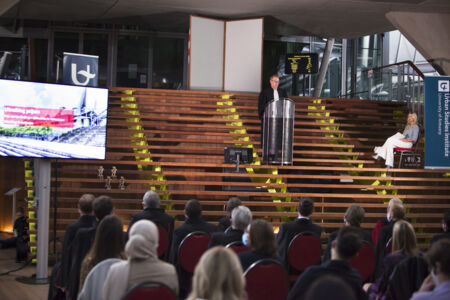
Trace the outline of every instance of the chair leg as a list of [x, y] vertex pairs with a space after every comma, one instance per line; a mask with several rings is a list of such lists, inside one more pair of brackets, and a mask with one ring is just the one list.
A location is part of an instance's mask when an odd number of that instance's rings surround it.
[[400, 155], [400, 156], [398, 168], [401, 168], [402, 159], [403, 155], [403, 153], [401, 150]]

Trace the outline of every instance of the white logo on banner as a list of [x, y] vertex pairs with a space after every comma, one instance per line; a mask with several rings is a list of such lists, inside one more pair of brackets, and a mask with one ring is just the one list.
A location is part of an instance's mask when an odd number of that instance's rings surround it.
[[[71, 75], [73, 82], [77, 85], [85, 86], [88, 84], [89, 80], [95, 77], [96, 76], [95, 73], [90, 73], [90, 65], [87, 65], [87, 70], [81, 70], [77, 72], [77, 65], [74, 63], [72, 63], [71, 66]], [[84, 82], [79, 82], [77, 78], [77, 76], [78, 74], [83, 76], [87, 78], [86, 79]]]
[[438, 92], [449, 92], [450, 90], [450, 81], [448, 80], [438, 80]]

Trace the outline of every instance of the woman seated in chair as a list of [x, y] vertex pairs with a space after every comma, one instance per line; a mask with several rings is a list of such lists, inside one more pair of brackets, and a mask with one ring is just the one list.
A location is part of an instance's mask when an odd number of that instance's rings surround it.
[[403, 132], [403, 134], [399, 132], [392, 136], [387, 139], [383, 146], [374, 148], [375, 155], [372, 157], [377, 160], [381, 158], [385, 159], [385, 163], [388, 168], [392, 168], [394, 160], [394, 148], [398, 147], [405, 148], [412, 148], [416, 142], [418, 138], [419, 134], [419, 127], [417, 124], [417, 113], [408, 113], [407, 124]]
[[139, 283], [146, 281], [153, 281], [163, 283], [173, 290], [174, 294], [178, 294], [178, 280], [175, 268], [174, 266], [158, 259], [157, 251], [159, 236], [157, 227], [152, 221], [146, 220], [140, 220], [133, 225], [129, 233], [130, 237], [124, 249], [129, 260], [117, 263], [111, 266], [109, 271], [103, 288], [102, 299], [114, 300], [118, 300], [132, 287]]
[[234, 300], [242, 300], [247, 299], [245, 288], [245, 281], [240, 263], [235, 253], [230, 249], [220, 246], [216, 246], [204, 253], [195, 269], [192, 284], [192, 291], [186, 300], [196, 300], [200, 299], [217, 300], [221, 299]]
[[413, 226], [405, 220], [398, 220], [393, 227], [392, 248], [392, 253], [384, 257], [382, 273], [375, 283], [366, 283], [363, 288], [368, 294], [369, 300], [381, 298], [385, 293], [389, 282], [389, 278], [394, 269], [400, 262], [409, 257], [416, 256], [419, 254], [416, 238]]
[[244, 245], [248, 246], [251, 250], [239, 253], [238, 256], [240, 260], [244, 272], [255, 262], [262, 259], [269, 258], [273, 258], [282, 263], [277, 255], [277, 246], [274, 233], [272, 227], [269, 223], [261, 219], [259, 219], [252, 222], [242, 237]]

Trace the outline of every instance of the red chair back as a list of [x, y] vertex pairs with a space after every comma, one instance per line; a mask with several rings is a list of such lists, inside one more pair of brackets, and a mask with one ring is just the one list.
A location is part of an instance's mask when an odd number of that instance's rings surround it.
[[168, 234], [164, 228], [162, 226], [158, 225], [157, 228], [158, 228], [159, 236], [159, 242], [157, 252], [159, 258], [165, 257], [164, 256], [168, 248]]
[[237, 241], [230, 243], [226, 245], [226, 248], [230, 248], [231, 249], [237, 254], [241, 253], [242, 252], [249, 251], [250, 249], [250, 248], [246, 246], [240, 241]]
[[143, 282], [136, 285], [129, 290], [122, 298], [122, 300], [136, 300], [149, 299], [170, 300], [176, 300], [177, 298], [175, 292], [166, 285], [162, 283], [150, 281], [146, 281], [148, 282]]
[[182, 240], [178, 249], [178, 259], [180, 268], [187, 272], [192, 273], [194, 272], [195, 267], [203, 254], [208, 248], [208, 245], [210, 241], [210, 237], [204, 232], [197, 231], [189, 234]]
[[257, 300], [261, 299], [270, 300], [286, 299], [289, 288], [289, 283], [286, 272], [282, 266], [278, 261], [271, 259], [262, 259], [253, 264], [245, 271], [244, 276], [246, 280], [246, 288], [248, 300]]
[[350, 262], [351, 266], [359, 272], [363, 281], [364, 282], [368, 280], [374, 269], [374, 262], [375, 258], [374, 251], [372, 247], [369, 243], [365, 241], [363, 245], [359, 251], [357, 256], [353, 258]]
[[317, 236], [312, 233], [307, 232], [303, 232], [296, 235], [291, 241], [289, 245], [288, 252], [288, 258], [289, 266], [293, 268], [298, 271], [302, 272], [308, 267], [313, 265], [317, 265], [321, 260], [321, 245], [320, 240]]

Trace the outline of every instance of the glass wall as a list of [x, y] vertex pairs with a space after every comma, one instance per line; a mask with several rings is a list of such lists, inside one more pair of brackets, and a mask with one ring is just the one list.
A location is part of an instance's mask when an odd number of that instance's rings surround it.
[[[263, 48], [263, 88], [269, 87], [269, 77], [276, 73], [280, 78], [280, 87], [287, 91], [288, 95], [307, 96], [311, 96], [313, 92], [315, 83], [318, 75], [289, 74], [285, 74], [285, 64], [286, 54], [315, 53], [319, 53], [319, 64], [321, 62], [326, 43], [326, 39], [307, 37], [299, 37], [300, 41], [279, 41], [265, 40]], [[333, 48], [321, 96], [326, 97], [341, 97], [342, 50], [342, 40], [337, 39]]]
[[90, 55], [95, 55], [99, 56], [99, 70], [98, 85], [103, 87], [107, 85], [107, 72], [108, 50], [108, 34], [87, 33], [83, 35], [83, 53]]
[[184, 51], [184, 40], [179, 38], [172, 38], [158, 37], [153, 39], [153, 59], [152, 88], [173, 89], [183, 89]]
[[123, 87], [135, 87], [148, 88], [149, 53], [149, 37], [143, 36], [121, 35], [118, 40], [117, 47], [117, 78], [116, 85]]

